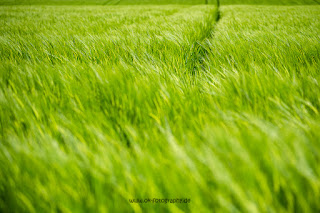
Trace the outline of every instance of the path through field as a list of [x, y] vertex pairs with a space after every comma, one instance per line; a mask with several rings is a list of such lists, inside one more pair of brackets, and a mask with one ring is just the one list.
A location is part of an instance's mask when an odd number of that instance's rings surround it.
[[[48, 1], [46, 6], [41, 0], [30, 1], [28, 6], [23, 0], [0, 1], [0, 88], [0, 212], [293, 212], [320, 212], [320, 145], [320, 86], [320, 7], [312, 0], [276, 1], [284, 5], [254, 5], [257, 1], [221, 0], [221, 8], [216, 8], [213, 1], [210, 5], [192, 5], [200, 2], [191, 0], [180, 6], [181, 1], [174, 1], [175, 5], [143, 5], [148, 4], [166, 4], [166, 1], [136, 1], [139, 5], [101, 5], [106, 1]], [[153, 198], [168, 199], [168, 203], [152, 203]], [[180, 198], [191, 203], [176, 203]]]

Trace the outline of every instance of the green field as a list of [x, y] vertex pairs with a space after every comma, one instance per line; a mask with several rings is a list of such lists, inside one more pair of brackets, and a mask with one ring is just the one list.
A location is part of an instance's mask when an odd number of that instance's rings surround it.
[[[206, 1], [210, 4], [216, 5], [218, 0], [5, 0], [0, 0], [0, 5], [162, 5], [177, 4], [184, 5], [205, 4]], [[320, 0], [219, 0], [221, 5], [231, 5], [235, 4], [246, 5], [290, 5], [316, 5], [320, 3]]]
[[[1, 0], [0, 5], [161, 5], [176, 4], [187, 5], [200, 4], [204, 4], [206, 0]], [[208, 3], [215, 4], [217, 0], [208, 0]]]
[[[174, 1], [161, 0], [109, 1], [52, 0], [46, 1], [0, 0], [0, 86], [0, 212], [276, 212], [320, 212], [320, 201], [320, 6], [313, 0], [262, 1], [248, 0], [221, 0], [221, 7], [217, 8], [213, 0], [209, 6], [198, 0]], [[172, 199], [167, 203], [144, 203], [145, 199]], [[190, 199], [190, 203], [169, 203], [177, 198]]]

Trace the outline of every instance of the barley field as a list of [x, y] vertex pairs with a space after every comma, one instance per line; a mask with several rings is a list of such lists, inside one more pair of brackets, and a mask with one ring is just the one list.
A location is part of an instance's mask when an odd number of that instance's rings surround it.
[[219, 5], [216, 1], [180, 0], [0, 0], [0, 212], [212, 212], [320, 212], [320, 204], [320, 0], [221, 0]]

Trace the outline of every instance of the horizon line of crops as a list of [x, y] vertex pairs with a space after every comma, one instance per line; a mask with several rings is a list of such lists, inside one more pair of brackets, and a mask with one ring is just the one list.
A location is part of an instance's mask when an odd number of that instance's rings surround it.
[[[218, 0], [171, 0], [173, 1], [165, 0], [0, 0], [0, 5], [104, 5], [108, 6], [109, 5], [167, 5], [171, 4], [176, 5], [178, 4], [183, 5], [194, 5], [209, 4], [216, 5]], [[318, 5], [320, 2], [319, 0], [220, 0], [221, 5]]]

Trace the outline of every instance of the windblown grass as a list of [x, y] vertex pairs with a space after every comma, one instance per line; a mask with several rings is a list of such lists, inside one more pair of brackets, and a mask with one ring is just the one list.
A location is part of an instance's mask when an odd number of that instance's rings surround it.
[[236, 4], [241, 5], [316, 5], [320, 4], [320, 1], [318, 0], [220, 0], [221, 4], [224, 5], [232, 5]]
[[[0, 48], [0, 210], [4, 212], [57, 212], [162, 212], [166, 211], [219, 212], [316, 212], [320, 210], [319, 148], [320, 129], [319, 112], [320, 108], [319, 65], [320, 6], [283, 7], [265, 6], [228, 6], [221, 8], [221, 19], [216, 26], [217, 12], [213, 6], [139, 6], [81, 7], [9, 6], [1, 7]], [[129, 198], [182, 198], [191, 198], [191, 204], [130, 204]]]
[[[212, 4], [216, 5], [217, 0], [161, 0], [0, 0], [0, 5], [160, 5], [179, 4], [183, 5], [204, 4]], [[222, 5], [242, 4], [249, 5], [308, 5], [319, 4], [320, 2], [319, 0], [219, 0]]]
[[[153, 5], [158, 5], [179, 4], [185, 5], [200, 4], [205, 4], [205, 0], [0, 0], [0, 5], [147, 5], [145, 4]], [[216, 0], [207, 0], [211, 3], [215, 3]]]
[[[1, 190], [1, 209], [17, 211], [100, 211], [107, 210], [113, 212], [118, 209], [117, 201], [122, 207], [122, 212], [140, 208], [134, 205], [130, 206], [129, 199], [141, 196], [188, 196], [184, 194], [185, 186], [180, 185], [180, 192], [168, 188], [169, 184], [178, 184], [165, 179], [169, 170], [159, 176], [158, 180], [149, 179], [155, 174], [157, 167], [162, 165], [174, 172], [176, 165], [169, 166], [170, 156], [164, 153], [168, 144], [167, 130], [162, 130], [162, 122], [183, 116], [183, 102], [172, 108], [171, 97], [179, 102], [184, 88], [189, 90], [194, 77], [193, 71], [198, 65], [199, 55], [194, 51], [194, 47], [207, 36], [213, 26], [216, 15], [215, 8], [178, 6], [160, 7], [2, 7], [1, 44], [0, 48], [1, 54], [1, 109], [0, 113], [1, 127]], [[142, 183], [146, 188], [142, 190], [135, 187]], [[126, 187], [129, 179], [133, 186]], [[180, 208], [187, 210], [187, 206], [180, 205]], [[181, 177], [175, 177], [176, 181], [182, 181]], [[144, 209], [153, 209], [151, 204]], [[157, 157], [153, 160], [147, 156]]]

